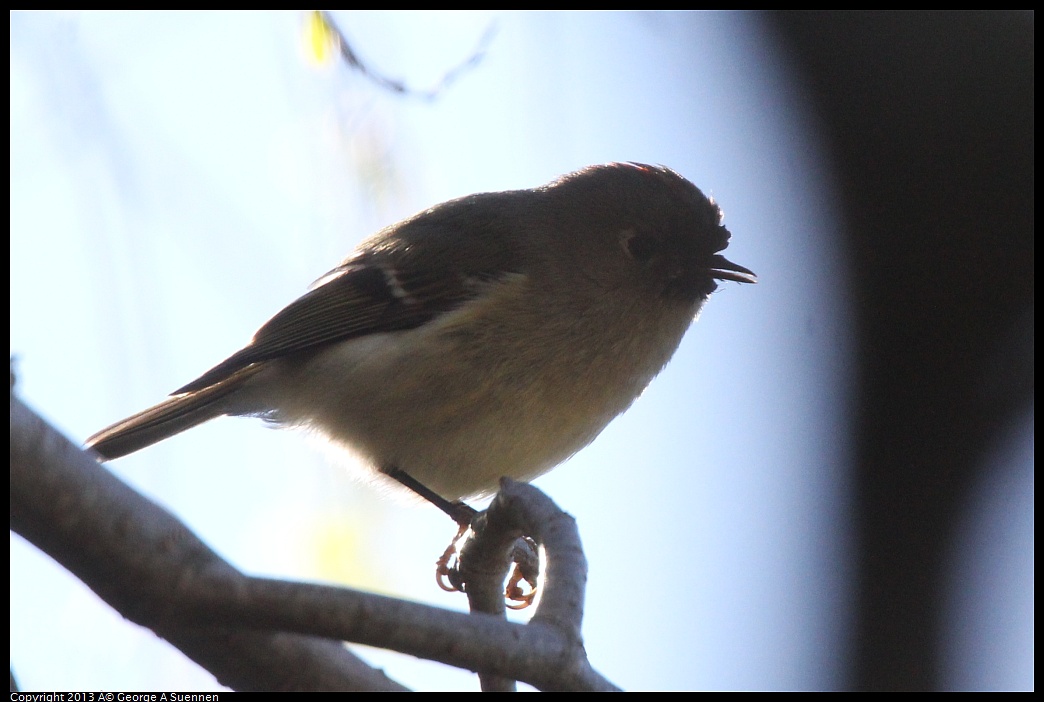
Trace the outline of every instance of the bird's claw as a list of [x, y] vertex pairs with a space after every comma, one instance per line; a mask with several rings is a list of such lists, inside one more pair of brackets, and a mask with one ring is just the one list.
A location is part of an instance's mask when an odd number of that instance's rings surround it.
[[470, 528], [470, 522], [467, 524], [459, 523], [458, 532], [437, 562], [436, 581], [441, 589], [448, 592], [464, 592], [464, 585], [458, 565], [454, 561], [458, 552], [458, 544]]

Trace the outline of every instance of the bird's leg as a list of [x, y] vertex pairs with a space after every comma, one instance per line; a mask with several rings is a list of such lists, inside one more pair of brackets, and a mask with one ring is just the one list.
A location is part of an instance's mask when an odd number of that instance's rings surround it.
[[[459, 525], [457, 533], [443, 554], [437, 561], [436, 579], [439, 586], [446, 591], [464, 591], [459, 570], [451, 564], [458, 552], [458, 545], [471, 526], [479, 512], [461, 501], [450, 501], [435, 492], [398, 467], [392, 465], [381, 467], [381, 472], [395, 480], [444, 512]], [[513, 551], [512, 557], [516, 565], [505, 594], [511, 604], [506, 605], [513, 609], [524, 609], [533, 603], [537, 590], [537, 573], [539, 566], [536, 544], [526, 537], [522, 537], [525, 548], [520, 549], [518, 543]], [[530, 586], [528, 593], [519, 586], [524, 579]]]
[[470, 527], [478, 512], [461, 501], [449, 501], [436, 493], [396, 466], [386, 466], [381, 468], [381, 472], [397, 481], [444, 512], [458, 524], [458, 532], [437, 562], [436, 580], [441, 589], [448, 591], [462, 591], [458, 570], [449, 565], [458, 551], [457, 546]]
[[385, 466], [380, 469], [382, 473], [392, 478], [432, 504], [445, 513], [461, 527], [461, 533], [467, 530], [478, 513], [475, 509], [460, 501], [450, 501], [442, 497], [401, 469], [396, 466]]

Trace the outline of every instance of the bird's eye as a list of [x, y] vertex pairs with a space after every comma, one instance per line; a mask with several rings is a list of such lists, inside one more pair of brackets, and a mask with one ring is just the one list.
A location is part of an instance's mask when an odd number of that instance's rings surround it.
[[652, 237], [648, 235], [640, 233], [632, 233], [623, 239], [624, 248], [631, 257], [640, 263], [645, 263], [655, 254], [659, 243]]

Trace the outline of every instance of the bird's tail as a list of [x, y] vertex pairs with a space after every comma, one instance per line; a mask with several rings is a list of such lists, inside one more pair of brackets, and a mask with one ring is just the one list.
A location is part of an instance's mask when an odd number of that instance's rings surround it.
[[86, 440], [85, 447], [101, 455], [103, 460], [110, 460], [127, 455], [229, 412], [229, 404], [226, 400], [231, 393], [240, 388], [244, 380], [252, 374], [255, 365], [214, 384], [195, 391], [172, 396], [157, 405], [122, 420], [98, 432]]

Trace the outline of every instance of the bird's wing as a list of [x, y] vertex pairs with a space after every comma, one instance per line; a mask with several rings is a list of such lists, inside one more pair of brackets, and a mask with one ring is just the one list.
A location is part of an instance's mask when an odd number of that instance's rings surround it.
[[442, 271], [398, 269], [384, 263], [366, 263], [357, 260], [347, 262], [319, 280], [317, 286], [282, 310], [260, 328], [249, 345], [172, 394], [194, 392], [220, 382], [239, 370], [257, 362], [285, 356], [335, 342], [377, 333], [399, 331], [415, 328], [481, 294], [482, 290], [503, 275], [501, 271], [475, 272], [464, 275]]

